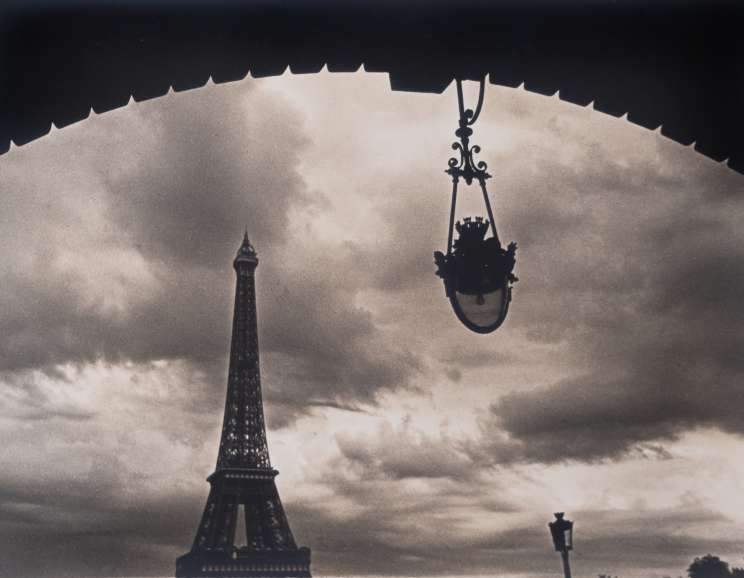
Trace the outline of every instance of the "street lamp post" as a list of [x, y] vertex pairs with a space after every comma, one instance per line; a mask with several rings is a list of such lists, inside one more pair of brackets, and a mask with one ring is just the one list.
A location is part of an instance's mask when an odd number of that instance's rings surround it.
[[573, 549], [573, 522], [564, 518], [564, 512], [554, 513], [556, 520], [548, 524], [549, 526], [555, 549], [557, 551], [561, 553], [563, 563], [564, 577], [571, 578], [571, 571], [569, 561], [569, 551]]

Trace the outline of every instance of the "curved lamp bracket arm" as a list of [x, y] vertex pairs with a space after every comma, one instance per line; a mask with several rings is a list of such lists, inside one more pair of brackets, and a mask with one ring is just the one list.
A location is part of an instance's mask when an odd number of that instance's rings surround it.
[[485, 87], [485, 76], [479, 80], [479, 92], [478, 99], [475, 111], [471, 109], [465, 109], [462, 85], [462, 80], [456, 79], [457, 92], [461, 126], [470, 126], [476, 122], [482, 109], [484, 99]]

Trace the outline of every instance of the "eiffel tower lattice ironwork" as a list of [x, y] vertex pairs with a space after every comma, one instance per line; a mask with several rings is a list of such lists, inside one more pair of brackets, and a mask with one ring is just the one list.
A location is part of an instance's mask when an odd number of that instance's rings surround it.
[[[259, 259], [246, 234], [233, 264], [237, 275], [228, 382], [223, 426], [216, 470], [208, 479], [211, 489], [191, 550], [176, 560], [176, 577], [238, 576], [257, 577], [310, 577], [310, 549], [296, 545], [275, 484], [276, 470], [271, 467], [264, 421], [260, 380], [255, 291], [255, 273]], [[235, 544], [240, 524], [244, 524], [246, 545]]]

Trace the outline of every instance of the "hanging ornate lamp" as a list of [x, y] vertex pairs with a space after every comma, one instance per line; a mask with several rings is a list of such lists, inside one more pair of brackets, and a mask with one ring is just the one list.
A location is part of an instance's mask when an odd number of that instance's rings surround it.
[[[511, 299], [512, 284], [518, 280], [512, 272], [515, 265], [516, 243], [512, 242], [504, 250], [499, 239], [486, 186], [486, 180], [492, 176], [487, 173], [487, 164], [482, 161], [476, 162], [473, 156], [481, 151], [479, 145], [470, 146], [469, 138], [474, 133], [470, 127], [477, 120], [483, 104], [485, 79], [481, 79], [476, 110], [465, 109], [461, 80], [456, 80], [459, 110], [459, 127], [455, 134], [461, 140], [452, 144], [453, 149], [459, 151], [460, 158], [450, 158], [446, 172], [451, 176], [453, 184], [446, 255], [439, 251], [434, 253], [435, 262], [438, 268], [437, 275], [443, 279], [446, 293], [457, 316], [464, 325], [474, 332], [489, 333], [497, 329], [505, 319]], [[455, 223], [456, 200], [460, 178], [469, 186], [476, 180], [482, 192], [488, 217], [468, 217]], [[453, 230], [457, 230], [458, 238], [453, 243]], [[486, 239], [490, 224], [491, 236]]]

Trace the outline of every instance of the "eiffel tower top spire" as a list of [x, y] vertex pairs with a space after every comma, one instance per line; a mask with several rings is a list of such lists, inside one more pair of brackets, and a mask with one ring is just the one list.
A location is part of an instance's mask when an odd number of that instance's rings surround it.
[[237, 276], [226, 403], [220, 447], [216, 469], [258, 469], [272, 470], [267, 446], [260, 379], [255, 287], [255, 273], [258, 263], [258, 256], [248, 237], [247, 229], [233, 263]]
[[250, 264], [252, 264], [254, 269], [258, 264], [257, 254], [249, 239], [247, 228], [246, 228], [242, 244], [239, 248], [236, 256], [233, 265], [236, 270], [238, 269], [238, 264], [244, 262]]

